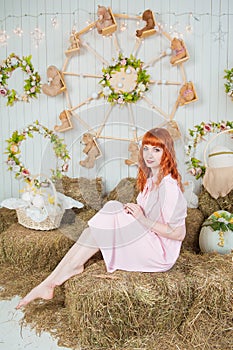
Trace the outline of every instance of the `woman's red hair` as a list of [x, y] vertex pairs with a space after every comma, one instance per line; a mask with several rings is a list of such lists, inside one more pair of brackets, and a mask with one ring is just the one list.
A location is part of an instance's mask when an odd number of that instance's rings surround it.
[[163, 128], [154, 128], [144, 134], [142, 141], [142, 145], [140, 149], [139, 156], [139, 162], [137, 182], [138, 190], [142, 191], [146, 183], [148, 177], [151, 176], [151, 169], [147, 167], [144, 161], [143, 156], [143, 146], [146, 145], [156, 146], [163, 149], [163, 154], [161, 159], [160, 168], [156, 185], [160, 183], [164, 176], [171, 174], [171, 177], [176, 180], [178, 184], [183, 192], [183, 187], [181, 181], [181, 177], [177, 169], [177, 165], [175, 152], [173, 139], [172, 138], [167, 130]]

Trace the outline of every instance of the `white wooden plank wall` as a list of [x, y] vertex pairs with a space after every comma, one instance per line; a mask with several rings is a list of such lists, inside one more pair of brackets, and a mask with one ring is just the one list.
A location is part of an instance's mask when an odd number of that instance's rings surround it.
[[[54, 65], [61, 70], [65, 61], [64, 51], [69, 47], [69, 36], [74, 24], [78, 31], [86, 26], [88, 21], [95, 21], [98, 4], [110, 6], [114, 13], [124, 13], [130, 15], [141, 15], [145, 9], [149, 8], [154, 11], [157, 22], [161, 23], [165, 31], [170, 32], [177, 31], [182, 34], [190, 55], [190, 60], [184, 64], [187, 80], [194, 81], [199, 101], [179, 108], [175, 115], [175, 119], [178, 123], [184, 139], [176, 143], [179, 167], [184, 180], [194, 180], [197, 189], [200, 184], [187, 174], [184, 162], [184, 145], [189, 129], [203, 121], [233, 120], [233, 103], [226, 94], [224, 88], [224, 69], [233, 67], [233, 2], [229, 0], [156, 0], [105, 0], [99, 1], [87, 0], [0, 0], [0, 31], [5, 31], [8, 36], [6, 45], [0, 44], [0, 62], [13, 52], [20, 56], [32, 55], [32, 63], [41, 76], [43, 84], [47, 82], [46, 70], [49, 65]], [[0, 200], [13, 196], [17, 198], [22, 184], [14, 178], [14, 174], [7, 171], [5, 149], [7, 140], [15, 129], [20, 130], [37, 119], [44, 125], [53, 130], [55, 124], [60, 124], [59, 115], [67, 106], [65, 94], [49, 97], [42, 93], [28, 104], [18, 102], [12, 107], [6, 107], [6, 99], [0, 96]], [[103, 157], [97, 160], [95, 168], [89, 170], [79, 166], [79, 160], [85, 158], [80, 141], [86, 129], [77, 119], [73, 118], [74, 129], [59, 135], [65, 139], [72, 158], [68, 175], [72, 177], [84, 176], [89, 177], [101, 176], [106, 184], [106, 192], [113, 188], [121, 178], [136, 175], [136, 167], [126, 167], [124, 161], [128, 156], [128, 142], [99, 139]], [[32, 140], [28, 140], [22, 144], [22, 160], [34, 174], [56, 164], [50, 144], [36, 134]], [[115, 106], [102, 135], [131, 138], [133, 133], [127, 107]], [[70, 77], [67, 81], [71, 100], [73, 106], [87, 99], [94, 91], [98, 91], [98, 79]], [[141, 101], [136, 105], [131, 106], [139, 134], [163, 121], [162, 117], [143, 102]], [[82, 49], [79, 55], [71, 60], [66, 70], [81, 73], [101, 74], [103, 64], [86, 50]], [[118, 30], [116, 35], [123, 53], [127, 56], [132, 52], [135, 44], [135, 30], [145, 25], [143, 21], [117, 19], [118, 27], [128, 25], [125, 31]], [[77, 110], [78, 115], [96, 130], [100, 125], [109, 106], [102, 98]], [[116, 55], [113, 39], [100, 36], [95, 29], [81, 37], [108, 62]], [[163, 86], [152, 87], [147, 96], [167, 113], [171, 113], [179, 88]], [[156, 57], [168, 46], [168, 42], [161, 35], [146, 38], [137, 54], [146, 63]], [[180, 70], [170, 65], [167, 58], [148, 69], [153, 79], [181, 80]], [[9, 81], [9, 87], [22, 92], [24, 74], [17, 70]], [[32, 40], [32, 32], [38, 27], [45, 35], [38, 48]], [[22, 37], [16, 36], [13, 31], [17, 26], [23, 29]], [[54, 28], [50, 19], [56, 16], [57, 24]], [[188, 24], [193, 28], [191, 33], [186, 31]], [[203, 144], [198, 151], [201, 158], [203, 150]]]

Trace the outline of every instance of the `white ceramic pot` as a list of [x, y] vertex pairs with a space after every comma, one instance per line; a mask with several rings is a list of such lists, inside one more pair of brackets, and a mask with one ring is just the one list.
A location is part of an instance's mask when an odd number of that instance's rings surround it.
[[219, 231], [214, 231], [211, 227], [207, 226], [203, 226], [201, 229], [199, 237], [199, 245], [202, 252], [217, 252], [221, 254], [229, 254], [233, 249], [233, 232], [231, 231], [227, 231], [223, 232], [223, 246], [219, 246], [218, 244], [221, 240], [220, 238]]

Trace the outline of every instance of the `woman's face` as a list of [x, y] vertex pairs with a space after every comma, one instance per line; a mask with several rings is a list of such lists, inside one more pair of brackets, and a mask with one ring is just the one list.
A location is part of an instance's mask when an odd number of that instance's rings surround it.
[[153, 173], [153, 170], [157, 170], [159, 168], [161, 161], [161, 160], [163, 153], [163, 149], [157, 146], [154, 146], [145, 144], [143, 147], [143, 158], [147, 167], [151, 169]]

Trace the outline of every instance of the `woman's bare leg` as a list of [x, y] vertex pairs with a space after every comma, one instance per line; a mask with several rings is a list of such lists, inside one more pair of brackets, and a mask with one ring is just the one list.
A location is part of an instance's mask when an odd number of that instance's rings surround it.
[[53, 298], [54, 290], [55, 287], [60, 285], [73, 276], [82, 273], [84, 269], [84, 265], [99, 249], [93, 239], [90, 232], [90, 228], [86, 228], [83, 232], [78, 241], [73, 245], [50, 275], [41, 283], [30, 291], [19, 303], [16, 308], [18, 309], [26, 305], [35, 299], [40, 298], [48, 300]]

